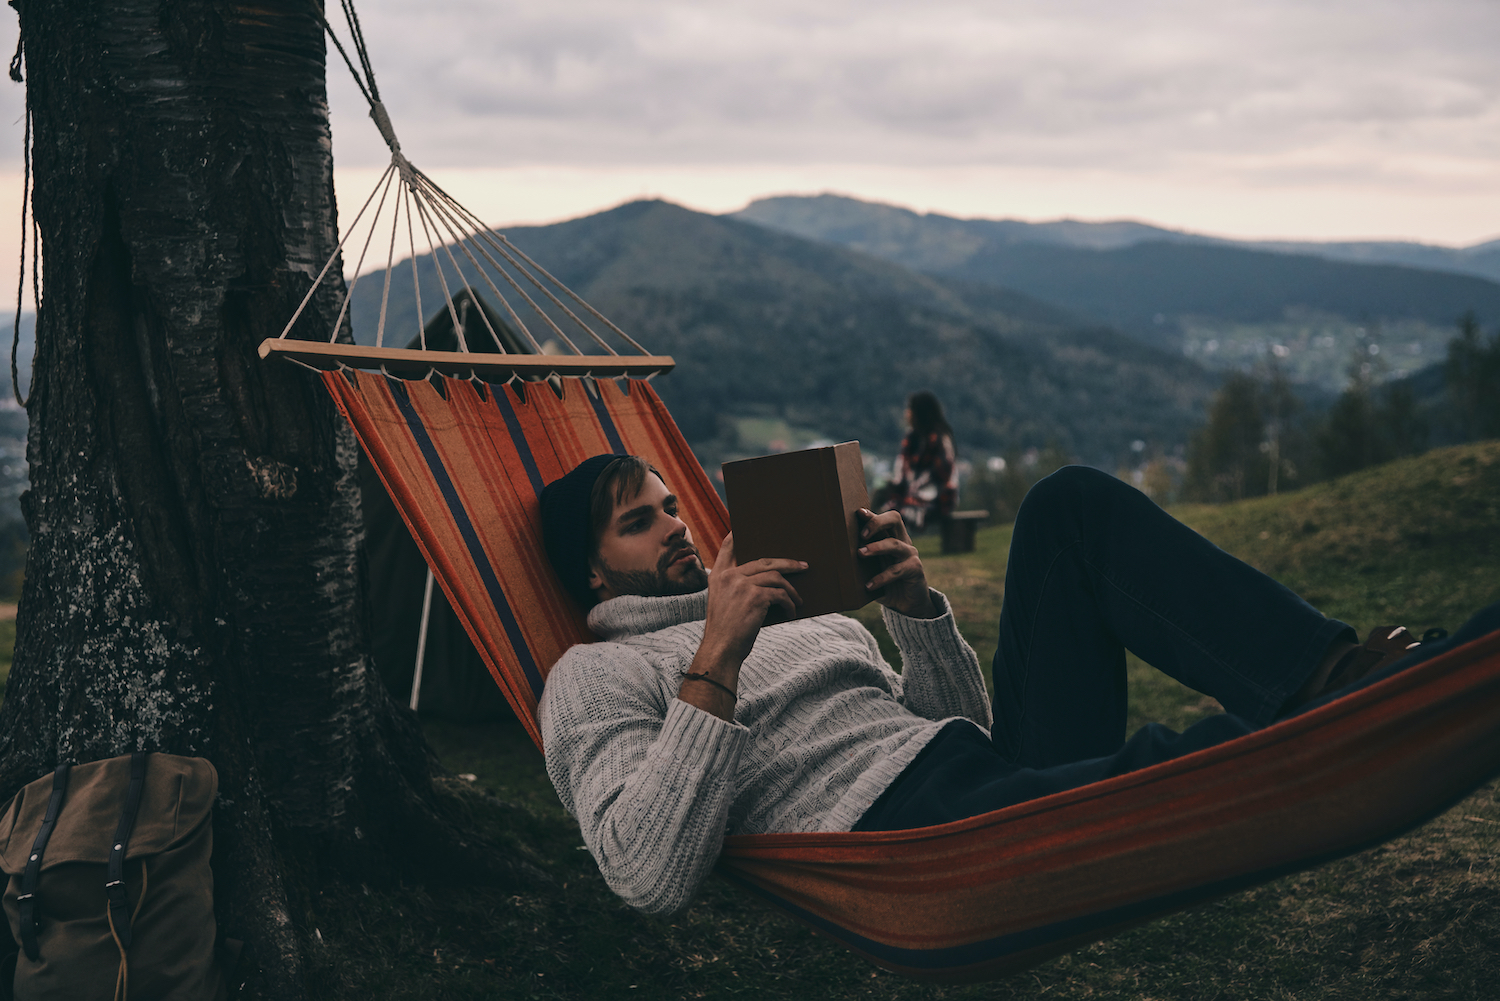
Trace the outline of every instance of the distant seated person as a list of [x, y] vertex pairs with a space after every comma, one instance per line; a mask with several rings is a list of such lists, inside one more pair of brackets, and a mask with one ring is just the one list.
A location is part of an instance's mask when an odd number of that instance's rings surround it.
[[[796, 613], [798, 561], [770, 558], [736, 564], [732, 534], [724, 539], [711, 571], [704, 566], [669, 485], [641, 458], [600, 454], [544, 489], [541, 513], [549, 559], [601, 642], [571, 647], [552, 669], [538, 708], [548, 773], [612, 890], [638, 909], [667, 913], [686, 906], [716, 863], [726, 833], [882, 831], [946, 823], [1118, 775], [1244, 735], [1404, 654], [1411, 635], [1383, 627], [1362, 647], [1350, 626], [1327, 618], [1290, 591], [1178, 523], [1133, 487], [1094, 469], [1068, 466], [1035, 485], [1020, 508], [1011, 546], [990, 699], [975, 654], [959, 633], [947, 598], [931, 588], [899, 513], [862, 511], [861, 553], [885, 565], [871, 581], [903, 661], [900, 675], [883, 660], [874, 637], [856, 620], [837, 614], [763, 625], [772, 606]], [[1126, 740], [1126, 649], [1227, 708], [1180, 734], [1153, 723]]]
[[877, 511], [898, 511], [911, 531], [918, 531], [951, 513], [955, 506], [958, 486], [953, 435], [939, 400], [930, 391], [918, 391], [908, 398], [905, 416], [908, 429], [894, 465], [891, 482], [879, 492], [874, 506]]

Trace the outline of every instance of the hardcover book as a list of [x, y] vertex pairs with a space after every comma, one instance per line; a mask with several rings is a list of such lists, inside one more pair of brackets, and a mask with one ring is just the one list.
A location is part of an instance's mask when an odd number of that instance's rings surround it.
[[[864, 584], [879, 571], [880, 560], [858, 557], [859, 509], [870, 505], [858, 441], [850, 441], [832, 446], [795, 451], [724, 463], [721, 468], [731, 518], [736, 562], [742, 564], [760, 558], [787, 558], [808, 562], [808, 570], [787, 577], [804, 602], [799, 618], [857, 609], [876, 597]], [[793, 618], [780, 608], [771, 608], [767, 625]]]

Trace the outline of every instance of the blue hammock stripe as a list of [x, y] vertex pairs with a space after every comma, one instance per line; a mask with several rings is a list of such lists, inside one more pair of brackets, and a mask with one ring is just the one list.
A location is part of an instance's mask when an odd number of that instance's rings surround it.
[[500, 618], [511, 646], [520, 660], [520, 666], [535, 698], [539, 698], [544, 686], [544, 681], [492, 565], [480, 542], [471, 519], [464, 507], [452, 480], [434, 445], [425, 425], [413, 407], [407, 393], [402, 391], [391, 393], [402, 413], [406, 417], [409, 430], [438, 486], [467, 547], [469, 555], [484, 582], [488, 597]]
[[526, 439], [515, 410], [512, 393], [507, 385], [489, 384], [490, 394], [503, 418], [512, 443], [527, 475], [535, 495], [539, 497], [545, 483]]
[[600, 427], [607, 439], [612, 453], [623, 454], [627, 451], [612, 417], [604, 402], [602, 386], [597, 388], [596, 392], [590, 392], [584, 387], [584, 392], [590, 403]]

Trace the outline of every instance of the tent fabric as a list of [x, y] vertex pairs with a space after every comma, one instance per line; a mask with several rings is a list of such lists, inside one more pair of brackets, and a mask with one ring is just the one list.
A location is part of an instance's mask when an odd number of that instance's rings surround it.
[[[728, 877], [881, 966], [923, 980], [963, 981], [996, 977], [1145, 920], [1386, 839], [1438, 812], [1500, 769], [1500, 606], [1494, 606], [1464, 629], [1342, 695], [1245, 737], [1136, 772], [951, 824], [912, 831], [736, 836], [727, 837], [719, 868]], [[570, 645], [594, 640], [547, 564], [540, 537], [536, 498], [543, 485], [594, 453], [623, 450], [650, 458], [681, 499], [683, 516], [709, 562], [730, 525], [723, 505], [652, 388], [636, 381], [624, 392], [609, 382], [481, 386], [449, 379], [412, 382], [350, 370], [323, 374], [496, 681], [540, 747], [535, 706], [548, 670]]]

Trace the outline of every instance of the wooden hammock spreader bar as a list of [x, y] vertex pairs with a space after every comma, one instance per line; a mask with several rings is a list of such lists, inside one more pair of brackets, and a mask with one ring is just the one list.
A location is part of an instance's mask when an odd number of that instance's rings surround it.
[[668, 356], [490, 354], [486, 353], [418, 350], [268, 337], [258, 348], [260, 358], [282, 357], [321, 369], [333, 369], [342, 364], [353, 368], [370, 369], [380, 368], [425, 373], [432, 370], [458, 378], [480, 377], [490, 381], [505, 381], [514, 376], [546, 376], [612, 378], [643, 378], [672, 370], [676, 360]]

